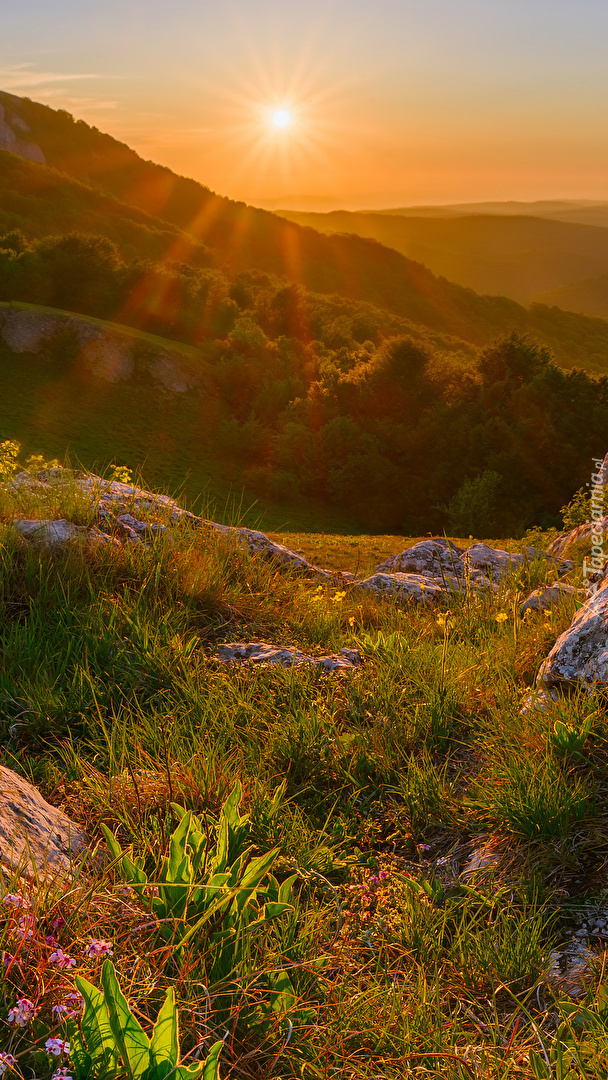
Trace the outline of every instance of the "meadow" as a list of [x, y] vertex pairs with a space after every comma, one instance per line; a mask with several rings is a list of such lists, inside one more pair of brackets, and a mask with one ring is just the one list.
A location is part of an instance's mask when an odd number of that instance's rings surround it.
[[[575, 695], [543, 712], [519, 712], [540, 664], [576, 609], [575, 599], [521, 618], [519, 603], [538, 583], [555, 577], [540, 558], [502, 582], [497, 593], [455, 595], [448, 609], [398, 608], [340, 585], [320, 585], [260, 560], [209, 530], [175, 524], [150, 544], [71, 548], [55, 555], [22, 545], [9, 525], [13, 518], [52, 516], [90, 525], [94, 513], [78, 494], [61, 487], [52, 500], [4, 488], [0, 498], [1, 762], [31, 779], [49, 800], [86, 828], [97, 859], [78, 868], [71, 883], [5, 879], [2, 928], [2, 1045], [24, 1077], [61, 1076], [67, 1056], [45, 1052], [46, 1039], [71, 1039], [73, 1061], [66, 1075], [132, 1077], [258, 1077], [372, 1080], [417, 1077], [589, 1080], [608, 1076], [608, 1041], [601, 914], [606, 892], [608, 727], [602, 699]], [[315, 654], [358, 648], [364, 661], [359, 670], [329, 675], [310, 668], [228, 667], [217, 659], [217, 644], [240, 639], [294, 646]], [[375, 561], [408, 545], [402, 536], [281, 535], [320, 565], [366, 573]], [[129, 1040], [144, 1038], [174, 992], [180, 1017], [181, 1062], [146, 1072], [128, 1057]], [[57, 1010], [76, 987], [85, 992], [88, 1033], [100, 985], [119, 1002], [113, 972], [125, 994], [120, 1023], [87, 1061], [79, 1049], [78, 1006]], [[575, 939], [589, 947], [581, 978], [559, 969], [558, 952]], [[3, 1023], [20, 995], [33, 1005], [22, 1026]], [[201, 1062], [215, 1045], [220, 1061]]]

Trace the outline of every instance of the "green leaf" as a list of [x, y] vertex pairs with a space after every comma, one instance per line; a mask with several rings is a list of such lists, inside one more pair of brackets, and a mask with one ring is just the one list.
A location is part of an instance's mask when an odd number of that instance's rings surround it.
[[279, 890], [278, 899], [280, 903], [291, 903], [293, 891], [293, 886], [299, 875], [298, 874], [294, 874], [282, 883]]
[[86, 1043], [88, 1053], [94, 1065], [96, 1071], [109, 1072], [115, 1068], [118, 1060], [118, 1052], [109, 1019], [104, 996], [98, 989], [81, 976], [76, 976], [75, 981], [77, 989], [82, 995], [85, 1001], [84, 1010], [81, 1023], [82, 1033]]
[[131, 1011], [116, 978], [114, 967], [111, 961], [105, 960], [102, 969], [101, 978], [110, 1026], [123, 1061], [131, 1080], [139, 1080], [150, 1066], [150, 1042], [143, 1029]]
[[269, 920], [277, 918], [287, 910], [294, 910], [293, 905], [285, 903], [277, 903], [271, 902], [264, 905], [264, 919]]
[[123, 852], [118, 842], [107, 826], [101, 822], [101, 828], [105, 837], [107, 844], [113, 859], [118, 860], [122, 856]]
[[551, 1072], [543, 1058], [534, 1051], [530, 1051], [529, 1056], [530, 1064], [536, 1080], [552, 1080]]
[[[167, 991], [165, 999], [157, 1018], [153, 1031], [150, 1045], [152, 1064], [158, 1067], [167, 1064], [166, 1073], [161, 1074], [165, 1077], [177, 1065], [179, 1054], [178, 1016], [176, 1007], [174, 987], [170, 987]], [[158, 1069], [159, 1080], [161, 1080], [160, 1070]]]
[[212, 1047], [205, 1061], [203, 1068], [202, 1080], [220, 1080], [219, 1067], [219, 1056], [224, 1045], [223, 1041], [217, 1041]]

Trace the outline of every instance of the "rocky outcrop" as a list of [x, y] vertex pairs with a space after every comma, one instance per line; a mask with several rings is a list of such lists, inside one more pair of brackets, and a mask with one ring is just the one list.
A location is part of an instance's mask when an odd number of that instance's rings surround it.
[[47, 803], [33, 786], [14, 772], [0, 765], [0, 862], [8, 869], [30, 873], [35, 870], [37, 876], [44, 878], [65, 878], [86, 850], [87, 842], [86, 834], [63, 813]]
[[29, 127], [17, 114], [9, 113], [0, 103], [0, 150], [7, 150], [20, 156], [39, 163], [44, 164], [46, 160], [43, 152], [37, 144], [21, 137], [21, 134], [29, 132]]
[[173, 353], [166, 348], [157, 347], [129, 332], [127, 328], [122, 333], [120, 328], [75, 315], [51, 312], [14, 306], [0, 311], [0, 336], [12, 351], [18, 354], [38, 353], [42, 347], [59, 335], [67, 332], [73, 334], [80, 349], [76, 362], [83, 371], [105, 382], [116, 383], [131, 380], [137, 373], [151, 378], [160, 386], [173, 393], [184, 393], [199, 386], [204, 380], [204, 365], [199, 363], [196, 370], [190, 370], [182, 355], [177, 351]]
[[557, 604], [575, 596], [584, 596], [584, 590], [578, 589], [563, 582], [556, 582], [546, 587], [535, 590], [529, 595], [520, 607], [520, 613], [523, 615], [527, 611], [541, 611], [548, 610]]
[[339, 654], [315, 657], [303, 653], [298, 649], [281, 647], [260, 643], [226, 643], [218, 646], [218, 660], [231, 664], [237, 661], [248, 664], [280, 665], [287, 668], [308, 665], [316, 667], [325, 672], [349, 671], [361, 666], [361, 656], [357, 650], [343, 648]]

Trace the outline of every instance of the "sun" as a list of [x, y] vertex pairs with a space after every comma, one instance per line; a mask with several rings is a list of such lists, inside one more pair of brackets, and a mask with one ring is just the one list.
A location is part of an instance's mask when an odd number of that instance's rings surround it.
[[272, 115], [272, 122], [275, 127], [280, 128], [287, 128], [292, 122], [292, 117], [290, 111], [286, 109], [278, 109]]

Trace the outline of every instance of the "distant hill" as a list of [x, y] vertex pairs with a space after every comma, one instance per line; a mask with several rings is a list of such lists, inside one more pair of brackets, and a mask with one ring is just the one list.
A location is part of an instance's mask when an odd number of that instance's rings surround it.
[[434, 272], [480, 293], [507, 296], [525, 304], [539, 299], [543, 293], [573, 281], [608, 271], [608, 228], [523, 215], [505, 214], [501, 216], [478, 213], [460, 216], [454, 213], [439, 218], [380, 213], [358, 213], [336, 211], [325, 214], [279, 211], [288, 220], [312, 227], [327, 234], [342, 233], [370, 237], [424, 264]]
[[543, 296], [544, 303], [557, 306], [568, 311], [583, 313], [608, 318], [608, 272], [594, 277], [586, 278], [547, 292]]

